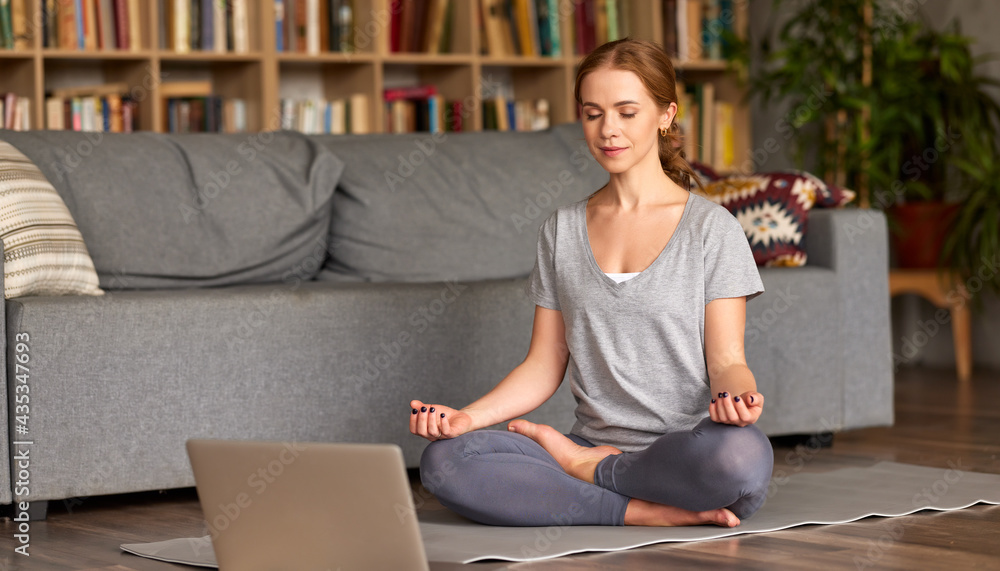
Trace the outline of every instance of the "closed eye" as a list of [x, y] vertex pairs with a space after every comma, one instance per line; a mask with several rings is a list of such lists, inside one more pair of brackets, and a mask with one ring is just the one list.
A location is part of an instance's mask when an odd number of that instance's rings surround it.
[[[595, 114], [586, 116], [587, 120], [595, 120], [603, 116], [603, 114]], [[621, 117], [625, 119], [631, 119], [635, 117], [637, 113], [632, 113], [628, 114], [622, 113]]]

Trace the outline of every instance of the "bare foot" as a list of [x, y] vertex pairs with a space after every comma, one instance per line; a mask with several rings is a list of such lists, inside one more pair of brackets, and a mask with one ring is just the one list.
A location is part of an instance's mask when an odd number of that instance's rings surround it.
[[682, 526], [712, 524], [724, 527], [735, 527], [741, 524], [736, 514], [725, 508], [699, 512], [692, 511], [633, 498], [629, 501], [625, 515], [624, 525], [651, 526]]
[[589, 483], [594, 483], [594, 474], [598, 463], [604, 458], [610, 455], [621, 454], [620, 450], [611, 446], [598, 446], [590, 448], [578, 445], [550, 426], [542, 424], [536, 424], [526, 420], [519, 419], [509, 423], [508, 430], [524, 435], [534, 440], [550, 453], [567, 473], [579, 479]]

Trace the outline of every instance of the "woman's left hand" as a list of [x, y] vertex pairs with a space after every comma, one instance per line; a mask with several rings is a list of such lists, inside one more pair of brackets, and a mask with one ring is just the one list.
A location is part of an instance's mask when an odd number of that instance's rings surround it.
[[739, 395], [731, 395], [726, 392], [715, 395], [709, 407], [710, 417], [714, 422], [739, 426], [743, 427], [754, 423], [758, 420], [762, 412], [764, 401], [763, 395], [757, 392], [749, 391]]

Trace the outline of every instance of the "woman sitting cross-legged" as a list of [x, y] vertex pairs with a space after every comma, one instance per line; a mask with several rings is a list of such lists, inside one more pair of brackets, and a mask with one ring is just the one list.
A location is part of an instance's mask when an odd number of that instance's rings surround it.
[[[586, 199], [559, 208], [539, 227], [536, 263], [528, 279], [526, 293], [536, 305], [530, 347], [526, 358], [486, 395], [461, 410], [415, 400], [410, 403], [410, 432], [433, 441], [421, 457], [422, 480], [443, 505], [470, 519], [487, 524], [518, 526], [577, 525], [631, 525], [664, 526], [710, 524], [732, 527], [755, 512], [765, 500], [774, 455], [767, 437], [755, 426], [765, 405], [743, 353], [747, 301], [764, 291], [751, 251], [740, 225], [727, 210], [687, 190], [696, 177], [680, 151], [675, 74], [669, 58], [657, 44], [628, 38], [601, 45], [580, 63], [575, 90], [589, 150], [610, 176], [610, 182]], [[567, 369], [576, 403], [576, 422], [569, 435], [520, 419], [509, 422], [507, 432], [478, 429], [520, 417], [546, 402], [560, 386]]]

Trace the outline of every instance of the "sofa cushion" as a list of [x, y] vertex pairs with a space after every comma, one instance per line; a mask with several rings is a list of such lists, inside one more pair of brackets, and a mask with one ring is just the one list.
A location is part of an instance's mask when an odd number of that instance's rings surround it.
[[83, 133], [64, 131], [1, 132], [0, 138], [13, 144], [33, 161], [50, 180], [71, 210], [90, 252], [104, 288], [147, 288], [211, 286], [312, 278], [322, 265], [325, 254], [330, 202], [342, 165], [338, 159], [305, 136], [291, 131], [248, 135], [135, 133], [131, 134]]
[[808, 212], [815, 204], [821, 188], [826, 186], [819, 179], [807, 173], [795, 172], [779, 172], [739, 176], [728, 176], [705, 184], [702, 194], [707, 198], [726, 207], [740, 222], [750, 242], [756, 263], [763, 266], [802, 266], [806, 264], [807, 256], [803, 242], [808, 220]]
[[538, 225], [557, 207], [583, 198], [604, 184], [593, 177], [597, 162], [572, 159], [572, 152], [548, 131], [530, 132], [486, 132], [314, 136], [346, 164], [334, 198], [330, 237], [330, 258], [317, 279], [341, 281], [396, 281], [421, 282], [447, 279], [474, 280], [526, 276], [534, 265]]
[[83, 239], [68, 209], [51, 184], [31, 161], [7, 142], [0, 141], [0, 237], [3, 241], [4, 299], [27, 295], [60, 295], [71, 294], [100, 295], [104, 292], [98, 288], [98, 277]]

